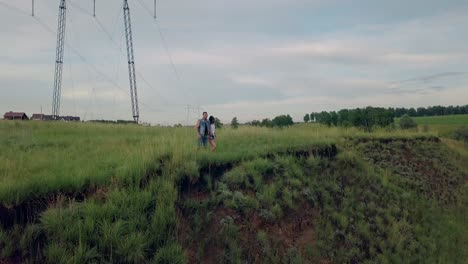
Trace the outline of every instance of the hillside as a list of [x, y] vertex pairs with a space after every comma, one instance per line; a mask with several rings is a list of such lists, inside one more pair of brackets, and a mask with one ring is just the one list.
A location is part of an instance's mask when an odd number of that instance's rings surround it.
[[146, 128], [134, 126], [85, 124], [0, 122], [0, 263], [34, 262], [65, 263], [384, 263], [462, 263], [467, 257], [468, 230], [465, 213], [468, 208], [468, 149], [462, 143], [440, 138], [431, 133], [398, 131], [380, 131], [364, 133], [354, 129], [329, 128], [315, 125], [301, 125], [280, 129], [242, 127], [238, 130], [224, 129], [219, 131], [219, 148], [217, 153], [196, 150], [193, 132], [184, 128]]

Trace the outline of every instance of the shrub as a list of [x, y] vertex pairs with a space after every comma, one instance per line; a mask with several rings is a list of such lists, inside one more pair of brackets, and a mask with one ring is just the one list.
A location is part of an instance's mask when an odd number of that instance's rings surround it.
[[275, 185], [277, 184], [273, 184], [266, 186], [264, 189], [259, 192], [257, 192], [257, 197], [262, 205], [266, 207], [269, 207], [273, 205], [277, 197], [278, 191], [278, 186]]
[[468, 127], [460, 127], [454, 131], [453, 136], [454, 138], [461, 141], [468, 142]]
[[234, 189], [238, 188], [245, 187], [247, 179], [245, 169], [242, 167], [237, 167], [226, 173], [223, 180], [230, 188], [234, 188]]
[[124, 260], [128, 263], [143, 263], [146, 258], [146, 253], [148, 244], [146, 238], [143, 234], [136, 232], [138, 233], [132, 233], [122, 239], [118, 245], [116, 252], [120, 258]]
[[46, 249], [46, 254], [45, 252], [46, 258], [48, 263], [65, 263], [70, 257], [68, 250], [59, 243], [57, 242], [52, 242]]
[[236, 210], [237, 211], [242, 213], [247, 212], [247, 211], [256, 209], [259, 206], [257, 200], [253, 198], [243, 194], [242, 192], [238, 191], [234, 192], [230, 200], [228, 200], [224, 201], [224, 202], [226, 206]]
[[417, 125], [413, 118], [410, 117], [410, 116], [406, 114], [401, 118], [400, 123], [400, 127], [403, 129], [409, 129], [417, 127]]
[[162, 264], [183, 264], [187, 263], [184, 253], [180, 245], [176, 243], [171, 243], [159, 249], [153, 261], [153, 263]]

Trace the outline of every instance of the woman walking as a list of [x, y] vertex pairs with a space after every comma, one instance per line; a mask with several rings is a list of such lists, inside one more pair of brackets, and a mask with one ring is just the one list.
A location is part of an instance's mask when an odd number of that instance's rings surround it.
[[209, 135], [209, 142], [212, 153], [213, 152], [216, 150], [216, 146], [215, 137], [216, 139], [215, 130], [215, 118], [212, 116], [210, 116], [209, 119], [210, 124]]

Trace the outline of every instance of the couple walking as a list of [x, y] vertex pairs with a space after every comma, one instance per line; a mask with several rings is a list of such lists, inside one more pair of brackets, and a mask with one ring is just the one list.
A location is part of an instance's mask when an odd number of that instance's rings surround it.
[[203, 118], [197, 121], [196, 125], [195, 126], [195, 130], [198, 136], [198, 148], [203, 147], [207, 147], [208, 143], [210, 144], [210, 148], [212, 152], [214, 152], [216, 148], [215, 135], [215, 118], [211, 115], [208, 119], [208, 114], [207, 112], [203, 112]]

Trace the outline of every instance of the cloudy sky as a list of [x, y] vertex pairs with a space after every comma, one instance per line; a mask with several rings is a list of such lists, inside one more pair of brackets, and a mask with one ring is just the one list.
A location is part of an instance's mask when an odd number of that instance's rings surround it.
[[[156, 21], [152, 18], [153, 0], [129, 0], [132, 16], [141, 121], [163, 124], [194, 122], [199, 108], [228, 122], [235, 116], [242, 122], [289, 113], [299, 122], [306, 112], [372, 106], [413, 107], [435, 105], [468, 104], [468, 1], [448, 0], [395, 0], [391, 1], [369, 0], [158, 0]], [[92, 17], [92, 0], [67, 0], [67, 40], [63, 81], [61, 115], [78, 115], [85, 119], [131, 119], [131, 113], [123, 22], [122, 1], [97, 0], [97, 18]], [[31, 17], [31, 0], [0, 0], [0, 111], [17, 111], [50, 113], [51, 109], [56, 39], [57, 16], [59, 0], [36, 0], [36, 18]]]

